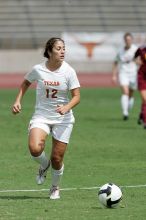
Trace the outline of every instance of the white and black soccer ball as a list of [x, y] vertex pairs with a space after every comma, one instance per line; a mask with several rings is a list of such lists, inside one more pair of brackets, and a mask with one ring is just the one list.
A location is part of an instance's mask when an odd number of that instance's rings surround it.
[[102, 205], [103, 206], [109, 208], [116, 208], [120, 202], [122, 198], [122, 192], [120, 188], [116, 185], [112, 183], [107, 183], [100, 187], [98, 194], [99, 201]]

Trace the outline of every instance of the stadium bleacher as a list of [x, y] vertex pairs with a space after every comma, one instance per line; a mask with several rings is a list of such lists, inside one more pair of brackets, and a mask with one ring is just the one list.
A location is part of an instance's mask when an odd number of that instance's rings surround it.
[[142, 0], [138, 1], [134, 0], [87, 0], [20, 0], [0, 0], [0, 49], [27, 48], [39, 48], [49, 37], [56, 36], [60, 36], [64, 32], [106, 32], [123, 31], [140, 32], [144, 32], [146, 28], [146, 1]]

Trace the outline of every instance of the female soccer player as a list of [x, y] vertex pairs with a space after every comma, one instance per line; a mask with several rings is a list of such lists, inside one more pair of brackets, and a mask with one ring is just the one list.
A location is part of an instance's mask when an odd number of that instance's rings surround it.
[[141, 124], [141, 122], [144, 126], [144, 129], [146, 129], [146, 45], [139, 47], [136, 52], [135, 55], [135, 62], [139, 65], [138, 76], [138, 89], [140, 93], [142, 101], [141, 107], [141, 111], [139, 115], [138, 123]]
[[[16, 99], [12, 108], [12, 112], [15, 114], [20, 113], [21, 109], [21, 102], [22, 98], [30, 85], [35, 81], [37, 82], [36, 95], [36, 100], [35, 111], [29, 124], [29, 141], [28, 139], [29, 149], [33, 159], [40, 164], [39, 170], [38, 174], [36, 178], [37, 184], [42, 184], [45, 180], [48, 169], [51, 167], [52, 182], [49, 195], [50, 199], [60, 199], [59, 186], [60, 179], [63, 174], [64, 168], [63, 160], [66, 148], [72, 131], [74, 120], [72, 109], [74, 107], [80, 102], [80, 91], [79, 89], [80, 85], [75, 71], [68, 63], [64, 61], [65, 53], [65, 46], [64, 41], [60, 38], [50, 38], [46, 44], [44, 53], [44, 57], [48, 59], [46, 61], [33, 67], [32, 71], [26, 74], [25, 78], [21, 85]], [[49, 160], [44, 151], [45, 147], [45, 143], [46, 139], [49, 134], [53, 135], [52, 136], [52, 150], [51, 155]], [[68, 94], [70, 90], [71, 96], [71, 100], [68, 99]]]
[[[126, 33], [124, 36], [125, 46], [121, 48], [116, 57], [113, 67], [112, 79], [114, 83], [117, 82], [117, 78], [118, 78], [119, 78], [119, 82], [121, 89], [122, 94], [121, 97], [121, 104], [123, 116], [123, 120], [127, 120], [129, 115], [129, 109], [131, 109], [133, 107], [134, 101], [133, 93], [134, 91], [137, 87], [137, 66], [133, 60], [135, 52], [136, 52], [137, 48], [132, 42], [133, 42], [133, 38], [131, 34], [132, 33]], [[117, 77], [117, 73], [119, 72], [118, 77]]]

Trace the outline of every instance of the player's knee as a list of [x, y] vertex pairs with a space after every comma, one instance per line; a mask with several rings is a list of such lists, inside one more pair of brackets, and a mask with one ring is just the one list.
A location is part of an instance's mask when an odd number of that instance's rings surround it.
[[124, 95], [129, 96], [130, 96], [129, 91], [124, 91]]
[[62, 163], [62, 157], [59, 155], [54, 155], [52, 156], [51, 157], [51, 163], [53, 168], [55, 169], [59, 169]]
[[43, 141], [39, 141], [41, 142], [31, 142], [29, 143], [29, 147], [31, 155], [37, 157], [35, 156], [40, 156], [43, 150], [45, 145]]

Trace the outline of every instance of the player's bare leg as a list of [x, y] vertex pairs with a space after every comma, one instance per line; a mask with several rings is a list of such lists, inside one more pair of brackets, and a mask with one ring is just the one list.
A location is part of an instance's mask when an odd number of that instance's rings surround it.
[[141, 112], [143, 124], [145, 129], [146, 129], [146, 90], [141, 90], [140, 92], [142, 101]]
[[44, 150], [45, 146], [45, 142], [47, 135], [47, 133], [43, 130], [39, 128], [33, 128], [30, 130], [29, 137], [29, 149], [33, 159], [40, 164], [40, 165], [37, 176], [36, 175], [36, 180], [37, 184], [43, 184], [43, 183], [45, 180], [48, 169], [50, 165], [50, 161], [49, 160], [46, 156]]

